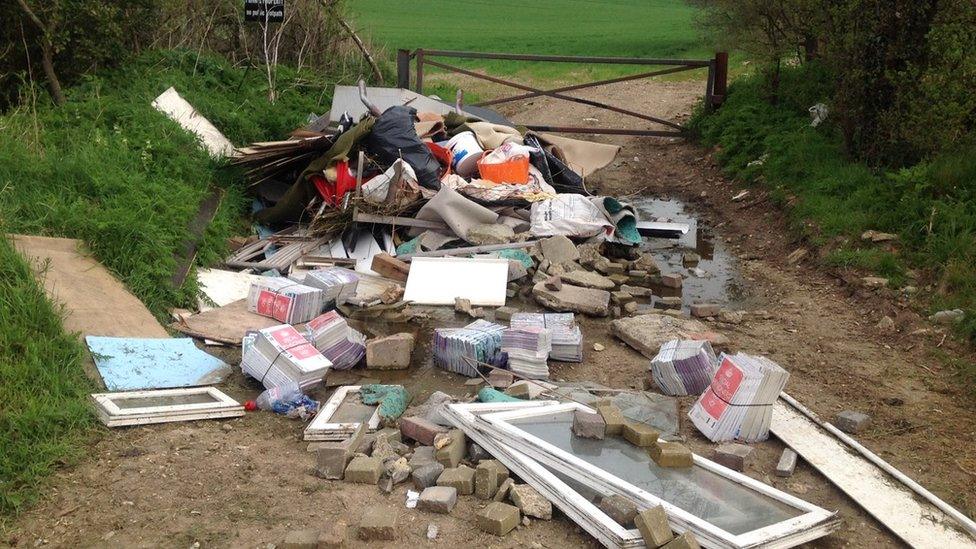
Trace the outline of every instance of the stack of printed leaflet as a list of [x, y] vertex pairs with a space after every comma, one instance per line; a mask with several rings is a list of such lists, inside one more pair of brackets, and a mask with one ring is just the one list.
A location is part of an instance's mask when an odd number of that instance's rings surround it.
[[650, 368], [653, 379], [664, 394], [674, 396], [700, 395], [708, 386], [718, 365], [717, 357], [708, 341], [672, 340], [661, 345], [659, 352], [651, 362]]
[[323, 290], [326, 307], [334, 307], [345, 303], [356, 295], [360, 277], [356, 272], [349, 269], [338, 267], [331, 267], [309, 271], [306, 275], [303, 283], [308, 286]]
[[563, 362], [582, 362], [582, 332], [575, 322], [574, 313], [519, 313], [513, 314], [510, 323], [512, 328], [522, 328], [531, 326], [548, 329], [551, 333], [552, 349], [549, 356], [551, 360]]
[[543, 380], [550, 378], [547, 360], [552, 347], [551, 332], [547, 329], [536, 326], [527, 326], [523, 328], [510, 328], [503, 331], [501, 349], [508, 357], [508, 364], [510, 371], [525, 378]]
[[347, 325], [346, 320], [335, 311], [329, 311], [308, 322], [306, 326], [308, 340], [331, 362], [334, 369], [341, 370], [352, 369], [365, 357], [365, 335]]
[[433, 339], [433, 352], [435, 365], [444, 369], [470, 377], [479, 376], [475, 366], [465, 359], [501, 366], [505, 361], [501, 351], [502, 336], [505, 327], [480, 319], [462, 328], [435, 329]]
[[720, 364], [711, 382], [690, 411], [689, 418], [704, 435], [714, 442], [728, 441], [736, 439], [747, 442], [767, 440], [772, 413], [772, 407], [785, 387], [790, 374], [774, 362], [764, 357], [738, 354], [720, 356]]
[[300, 284], [284, 277], [269, 277], [252, 283], [248, 296], [248, 310], [289, 324], [297, 324], [306, 322], [320, 314], [324, 308], [325, 302], [323, 290]]
[[267, 388], [278, 386], [290, 382], [295, 382], [304, 389], [315, 385], [322, 381], [331, 366], [330, 361], [317, 350], [303, 335], [290, 325], [281, 325], [259, 330], [243, 355], [241, 366], [243, 372], [259, 381]]

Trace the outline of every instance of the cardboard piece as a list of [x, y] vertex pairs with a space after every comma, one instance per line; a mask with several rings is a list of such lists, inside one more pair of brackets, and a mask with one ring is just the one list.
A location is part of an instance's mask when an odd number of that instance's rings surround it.
[[212, 340], [231, 345], [239, 346], [243, 337], [247, 331], [263, 329], [281, 324], [277, 320], [248, 311], [246, 299], [235, 301], [228, 305], [186, 317], [180, 321], [170, 324], [171, 328], [188, 335], [199, 338]]

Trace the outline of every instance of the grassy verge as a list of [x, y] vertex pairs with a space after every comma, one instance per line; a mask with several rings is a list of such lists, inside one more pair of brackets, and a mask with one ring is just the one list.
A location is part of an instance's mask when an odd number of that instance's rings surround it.
[[[812, 244], [824, 249], [826, 263], [873, 273], [889, 278], [891, 287], [919, 286], [919, 296], [930, 309], [961, 308], [967, 311], [966, 319], [959, 327], [960, 332], [976, 343], [976, 149], [973, 143], [959, 143], [958, 148], [906, 169], [895, 171], [876, 170], [847, 159], [839, 136], [829, 123], [812, 129], [807, 108], [830, 97], [830, 78], [815, 66], [793, 69], [784, 74], [777, 104], [770, 104], [764, 81], [757, 77], [740, 78], [730, 89], [727, 103], [711, 115], [699, 112], [691, 123], [706, 144], [718, 147], [718, 159], [732, 176], [766, 186], [780, 203], [788, 205], [793, 227]], [[861, 232], [871, 229], [895, 233], [901, 238], [893, 247], [862, 242]], [[959, 368], [976, 387], [976, 372], [971, 368]]]
[[80, 341], [63, 331], [59, 314], [45, 297], [43, 290], [35, 281], [27, 264], [6, 239], [0, 238], [0, 346], [3, 354], [0, 363], [0, 527], [4, 516], [13, 515], [35, 502], [45, 477], [59, 466], [80, 456], [80, 446], [93, 423], [85, 399], [92, 386], [80, 367], [83, 352]]

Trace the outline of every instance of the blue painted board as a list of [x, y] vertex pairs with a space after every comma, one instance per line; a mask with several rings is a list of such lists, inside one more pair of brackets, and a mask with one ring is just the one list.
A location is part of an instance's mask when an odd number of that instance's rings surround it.
[[198, 349], [191, 338], [132, 338], [93, 336], [86, 336], [86, 342], [107, 389], [113, 391], [172, 388], [217, 384], [232, 372], [228, 363]]

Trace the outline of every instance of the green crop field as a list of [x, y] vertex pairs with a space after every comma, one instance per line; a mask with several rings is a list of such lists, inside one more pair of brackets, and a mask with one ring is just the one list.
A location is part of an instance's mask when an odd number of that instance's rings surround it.
[[[685, 58], [710, 58], [714, 52], [693, 24], [698, 9], [681, 0], [552, 0], [534, 3], [512, 0], [449, 2], [438, 0], [414, 0], [410, 2], [390, 2], [386, 0], [357, 0], [349, 4], [358, 31], [373, 44], [384, 49], [389, 58], [396, 49], [441, 49], [545, 54]], [[543, 79], [559, 79], [569, 75], [599, 78], [639, 70], [635, 67], [606, 66], [584, 68], [573, 64], [541, 64], [478, 60], [459, 64], [481, 68], [493, 74], [517, 74]]]

